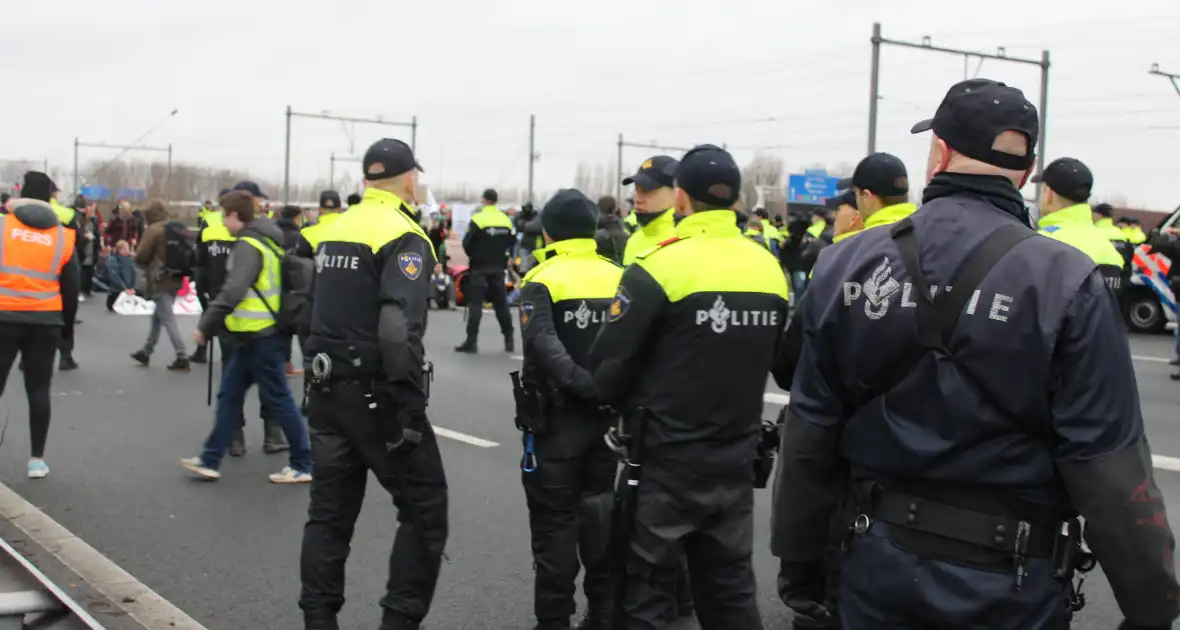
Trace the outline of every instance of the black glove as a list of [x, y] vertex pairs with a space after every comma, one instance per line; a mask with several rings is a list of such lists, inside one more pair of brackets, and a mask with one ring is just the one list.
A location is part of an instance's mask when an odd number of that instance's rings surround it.
[[381, 424], [385, 432], [386, 447], [389, 452], [407, 455], [415, 449], [421, 441], [426, 423], [426, 400], [422, 391], [415, 387], [403, 384], [392, 384], [389, 389], [388, 394], [394, 414], [393, 422], [386, 421]]

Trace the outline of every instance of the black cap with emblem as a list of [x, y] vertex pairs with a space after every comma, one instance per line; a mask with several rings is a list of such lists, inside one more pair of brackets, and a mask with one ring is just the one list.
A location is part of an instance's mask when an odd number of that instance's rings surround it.
[[650, 192], [660, 188], [673, 186], [676, 170], [679, 164], [676, 159], [666, 155], [652, 156], [643, 162], [636, 173], [621, 180], [624, 186], [634, 184], [641, 190]]
[[849, 189], [835, 196], [829, 197], [824, 200], [824, 204], [826, 208], [834, 210], [846, 205], [857, 210], [857, 199], [854, 191]]
[[[1023, 171], [1033, 167], [1039, 134], [1039, 117], [1036, 107], [1026, 99], [1022, 91], [1000, 82], [986, 79], [972, 79], [955, 84], [947, 93], [932, 119], [919, 122], [910, 131], [915, 134], [931, 130], [952, 149], [968, 157], [1003, 169]], [[1016, 131], [1026, 136], [1029, 144], [1025, 155], [1017, 155], [993, 149], [996, 138], [1006, 131]]]
[[838, 184], [838, 189], [850, 189], [854, 187], [871, 192], [879, 197], [893, 197], [907, 195], [909, 190], [907, 170], [903, 162], [897, 157], [889, 153], [879, 152], [870, 155], [860, 161], [856, 167], [852, 177], [841, 180]]
[[1072, 158], [1059, 158], [1048, 165], [1045, 169], [1043, 175], [1033, 176], [1031, 182], [1036, 183], [1043, 182], [1054, 192], [1065, 199], [1078, 203], [1084, 203], [1090, 198], [1093, 185], [1093, 175], [1086, 165], [1079, 160]]
[[376, 142], [368, 148], [362, 160], [364, 180], [369, 181], [374, 181], [393, 178], [413, 170], [424, 171], [417, 161], [412, 150], [407, 144], [400, 140], [385, 138]]

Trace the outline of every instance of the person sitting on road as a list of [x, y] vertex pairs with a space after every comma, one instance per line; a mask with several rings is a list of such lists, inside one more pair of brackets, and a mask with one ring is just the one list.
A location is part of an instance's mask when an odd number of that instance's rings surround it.
[[125, 291], [135, 294], [136, 273], [129, 243], [124, 240], [119, 240], [115, 246], [115, 250], [108, 255], [106, 261], [107, 277], [110, 288], [106, 304], [107, 310], [113, 313], [115, 303], [119, 295]]

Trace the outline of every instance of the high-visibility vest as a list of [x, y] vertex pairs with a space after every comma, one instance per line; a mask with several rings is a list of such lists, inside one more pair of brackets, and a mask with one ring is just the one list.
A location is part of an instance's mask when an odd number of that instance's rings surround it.
[[0, 311], [24, 311], [49, 312], [62, 310], [60, 275], [65, 265], [69, 262], [75, 247], [75, 232], [60, 225], [42, 229], [27, 226], [12, 214], [0, 215]]
[[73, 221], [76, 215], [76, 210], [62, 205], [55, 200], [51, 200], [51, 207], [62, 225], [67, 226]]
[[241, 237], [238, 241], [244, 241], [259, 251], [262, 256], [263, 264], [257, 279], [245, 296], [225, 320], [227, 330], [234, 333], [255, 333], [266, 329], [276, 324], [273, 313], [277, 313], [281, 304], [281, 267], [279, 255], [273, 248], [252, 237]]

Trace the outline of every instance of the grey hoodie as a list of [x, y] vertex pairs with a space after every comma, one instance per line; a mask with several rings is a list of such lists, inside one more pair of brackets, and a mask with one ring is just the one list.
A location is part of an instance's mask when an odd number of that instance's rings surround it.
[[[74, 248], [68, 248], [62, 254], [69, 257], [59, 276], [63, 307], [61, 311], [0, 311], [0, 324], [26, 324], [62, 326], [65, 321], [73, 321], [76, 314], [80, 282], [80, 274]], [[14, 219], [31, 228], [42, 229], [54, 227], [60, 223], [50, 204], [39, 200], [25, 198], [9, 200], [10, 208], [6, 222], [12, 223]]]
[[[209, 304], [200, 321], [198, 328], [206, 338], [226, 331], [224, 320], [237, 306], [242, 300], [248, 297], [263, 268], [262, 254], [251, 244], [243, 240], [244, 237], [251, 237], [275, 248], [279, 251], [283, 250], [284, 235], [281, 229], [270, 219], [256, 218], [237, 235], [238, 239], [233, 246], [227, 266], [226, 278], [220, 292]], [[253, 335], [256, 336], [272, 335], [277, 332], [276, 327], [270, 327]]]

